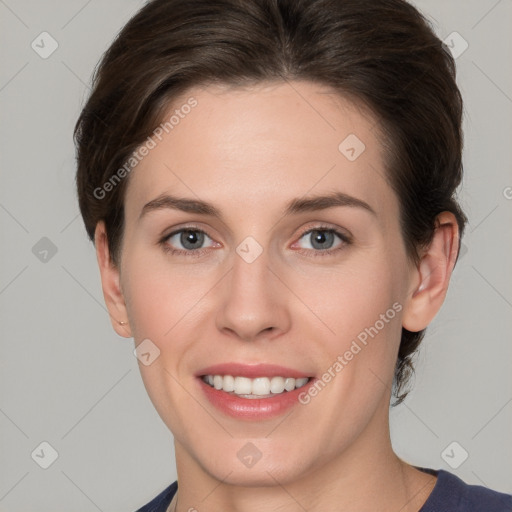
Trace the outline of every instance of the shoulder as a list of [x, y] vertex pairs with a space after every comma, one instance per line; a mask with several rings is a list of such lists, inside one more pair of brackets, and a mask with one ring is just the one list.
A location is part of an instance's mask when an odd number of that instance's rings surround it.
[[173, 483], [165, 489], [147, 504], [137, 510], [136, 512], [166, 512], [167, 509], [173, 497], [177, 490], [177, 481]]
[[431, 470], [427, 469], [426, 471], [437, 475], [437, 480], [434, 488], [429, 497], [419, 512], [512, 512], [512, 495], [499, 492], [480, 485], [473, 485], [465, 483], [462, 479], [451, 473], [444, 470]]

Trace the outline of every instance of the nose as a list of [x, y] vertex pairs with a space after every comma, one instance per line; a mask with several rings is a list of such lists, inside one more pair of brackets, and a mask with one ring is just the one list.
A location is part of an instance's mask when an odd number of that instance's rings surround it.
[[248, 262], [236, 253], [232, 269], [223, 281], [222, 297], [216, 320], [217, 328], [222, 332], [242, 341], [255, 341], [263, 339], [269, 340], [277, 337], [288, 330], [290, 326], [290, 313], [287, 305], [291, 294], [283, 284], [283, 276], [278, 277], [275, 269], [271, 267], [267, 254], [264, 250], [254, 261]]

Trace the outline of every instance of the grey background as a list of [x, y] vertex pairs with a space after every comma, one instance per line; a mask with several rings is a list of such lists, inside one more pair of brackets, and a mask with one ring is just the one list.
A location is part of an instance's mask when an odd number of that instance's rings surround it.
[[[75, 198], [72, 129], [87, 94], [93, 68], [120, 28], [143, 4], [141, 0], [77, 1], [0, 0], [1, 67], [0, 71], [1, 141], [0, 223], [1, 227], [0, 278], [1, 357], [0, 362], [0, 511], [134, 511], [176, 478], [172, 438], [147, 397], [133, 352], [133, 341], [116, 336], [105, 311], [93, 246], [86, 237]], [[447, 469], [469, 482], [512, 493], [512, 444], [511, 440], [512, 408], [511, 362], [512, 298], [512, 198], [511, 150], [512, 73], [510, 69], [512, 2], [508, 0], [422, 0], [414, 3], [434, 22], [437, 33], [443, 39], [456, 30], [470, 45], [457, 59], [459, 83], [465, 99], [465, 184], [460, 198], [469, 218], [463, 253], [457, 265], [443, 309], [433, 321], [418, 357], [414, 390], [404, 404], [391, 411], [392, 442], [399, 456], [416, 465]], [[42, 469], [30, 455], [45, 440], [58, 452], [58, 457], [48, 469]], [[53, 54], [44, 60], [30, 46], [46, 30], [60, 45]], [[464, 449], [470, 456], [455, 470], [445, 460], [460, 461]], [[43, 237], [49, 238], [58, 252], [53, 253]], [[455, 440], [459, 445], [444, 450]]]

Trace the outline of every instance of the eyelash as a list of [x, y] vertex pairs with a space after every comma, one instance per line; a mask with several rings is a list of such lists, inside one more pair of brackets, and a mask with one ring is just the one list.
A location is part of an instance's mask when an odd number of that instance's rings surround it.
[[[299, 253], [307, 252], [308, 253], [313, 252], [313, 257], [322, 257], [329, 256], [342, 250], [353, 242], [348, 235], [342, 233], [331, 227], [323, 225], [319, 225], [312, 228], [308, 228], [301, 233], [299, 237], [299, 240], [312, 232], [318, 231], [328, 233], [333, 233], [341, 239], [342, 245], [334, 249], [323, 250], [303, 249], [298, 250]], [[198, 233], [202, 233], [211, 239], [211, 237], [205, 231], [193, 225], [183, 227], [178, 230], [174, 231], [162, 238], [159, 242], [165, 252], [174, 255], [185, 255], [189, 257], [201, 257], [209, 248], [202, 249], [184, 250], [171, 248], [167, 242], [172, 236], [186, 231], [190, 231]]]

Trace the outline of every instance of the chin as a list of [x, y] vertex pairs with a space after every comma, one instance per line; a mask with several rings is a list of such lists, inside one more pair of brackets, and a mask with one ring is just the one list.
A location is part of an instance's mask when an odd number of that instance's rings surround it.
[[[217, 445], [217, 449], [204, 451], [195, 455], [196, 460], [207, 474], [213, 478], [225, 484], [248, 487], [254, 487], [282, 485], [295, 481], [300, 480], [314, 463], [314, 461], [307, 462], [308, 454], [297, 448], [305, 446], [303, 442], [290, 442], [288, 446], [283, 446], [282, 440], [256, 439], [243, 439], [237, 438]], [[314, 445], [310, 441], [310, 446]]]
[[286, 485], [301, 478], [302, 472], [300, 468], [292, 466], [288, 460], [285, 467], [282, 461], [269, 461], [266, 463], [261, 460], [251, 468], [238, 467], [227, 464], [223, 464], [211, 468], [209, 463], [203, 466], [204, 470], [214, 478], [228, 485], [247, 487], [273, 487], [277, 485]]

